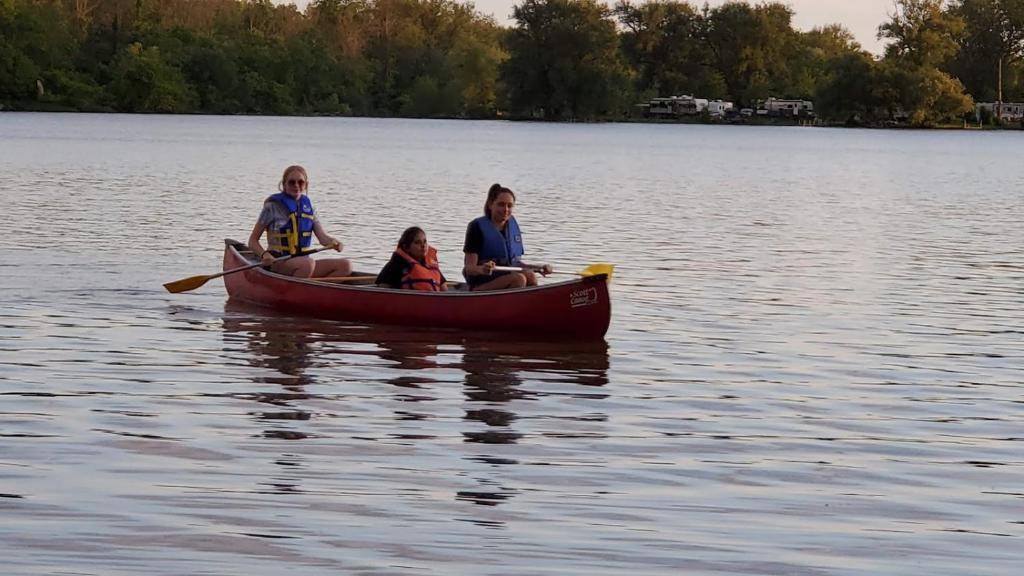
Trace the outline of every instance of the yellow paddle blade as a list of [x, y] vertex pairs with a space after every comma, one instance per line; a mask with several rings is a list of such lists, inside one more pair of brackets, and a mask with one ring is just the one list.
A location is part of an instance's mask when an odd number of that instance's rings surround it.
[[164, 284], [164, 287], [171, 293], [179, 293], [195, 289], [206, 283], [212, 277], [208, 275], [203, 275], [201, 276], [195, 276], [170, 282]]
[[607, 263], [597, 263], [588, 266], [579, 273], [582, 276], [592, 276], [602, 274], [607, 274], [609, 282], [612, 279], [614, 271], [614, 265]]

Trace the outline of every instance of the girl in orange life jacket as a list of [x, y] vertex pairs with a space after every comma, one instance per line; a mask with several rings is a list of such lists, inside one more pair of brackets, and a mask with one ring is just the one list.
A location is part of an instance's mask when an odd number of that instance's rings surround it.
[[390, 260], [380, 272], [376, 280], [377, 284], [393, 288], [433, 291], [446, 291], [445, 279], [439, 268], [435, 249], [428, 245], [425, 233], [421, 228], [413, 226], [404, 231]]
[[[550, 264], [536, 265], [526, 264], [521, 260], [524, 250], [518, 223], [512, 214], [516, 199], [514, 192], [496, 183], [490, 187], [484, 207], [484, 215], [470, 222], [467, 229], [463, 251], [465, 255], [463, 273], [471, 289], [475, 291], [515, 288], [538, 285], [534, 269], [546, 276], [552, 272]], [[494, 272], [494, 266], [518, 266], [523, 270], [515, 272]]]
[[397, 247], [391, 258], [378, 275], [376, 283], [387, 287], [431, 291], [446, 291], [445, 279], [439, 268], [436, 255], [436, 250], [428, 245], [425, 233], [421, 228], [413, 226], [407, 229], [402, 234]]
[[[264, 202], [263, 208], [248, 240], [248, 247], [265, 263], [270, 263], [277, 257], [290, 254], [300, 254], [309, 248], [313, 235], [324, 246], [333, 246], [339, 253], [343, 248], [342, 243], [325, 232], [306, 194], [309, 180], [305, 169], [301, 166], [294, 165], [286, 168], [278, 185], [280, 192], [267, 198]], [[315, 260], [307, 256], [298, 256], [271, 264], [270, 270], [277, 273], [304, 278], [350, 275], [351, 265], [347, 259], [336, 258]], [[265, 250], [259, 241], [266, 231], [269, 247]]]

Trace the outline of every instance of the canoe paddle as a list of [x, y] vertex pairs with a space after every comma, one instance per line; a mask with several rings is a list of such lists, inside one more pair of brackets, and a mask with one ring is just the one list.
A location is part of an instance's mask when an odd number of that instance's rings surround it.
[[[607, 274], [609, 282], [611, 280], [614, 272], [614, 265], [607, 263], [596, 263], [588, 266], [581, 271], [575, 272], [552, 271], [552, 274], [563, 274], [576, 275], [585, 277], [603, 274]], [[495, 266], [494, 271], [521, 272], [522, 268], [518, 267], [502, 266]], [[540, 267], [531, 267], [535, 272], [539, 272]]]
[[276, 258], [270, 263], [266, 264], [259, 262], [225, 271], [216, 274], [195, 276], [165, 283], [164, 286], [170, 293], [179, 293], [193, 290], [200, 287], [210, 280], [238, 272], [287, 260], [296, 256], [303, 255], [308, 255], [327, 250], [334, 249], [334, 246], [326, 246], [294, 255], [289, 255]]

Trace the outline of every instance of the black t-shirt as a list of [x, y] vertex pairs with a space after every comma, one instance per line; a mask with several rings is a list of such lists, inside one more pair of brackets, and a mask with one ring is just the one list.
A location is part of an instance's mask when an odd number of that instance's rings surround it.
[[484, 236], [480, 224], [477, 220], [472, 220], [467, 227], [463, 250], [464, 253], [471, 253], [480, 254], [482, 248], [484, 243]]

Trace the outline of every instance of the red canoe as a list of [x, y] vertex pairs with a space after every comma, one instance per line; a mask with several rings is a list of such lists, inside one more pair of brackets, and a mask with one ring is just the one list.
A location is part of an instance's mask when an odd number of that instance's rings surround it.
[[[368, 324], [383, 324], [456, 329], [491, 332], [527, 333], [537, 337], [602, 339], [609, 325], [611, 313], [607, 276], [603, 274], [523, 289], [480, 292], [453, 290], [437, 293], [383, 288], [352, 283], [336, 283], [283, 276], [258, 267], [224, 276], [224, 282], [230, 299], [266, 307], [282, 312]], [[225, 271], [256, 262], [244, 244], [226, 239], [223, 267]]]

